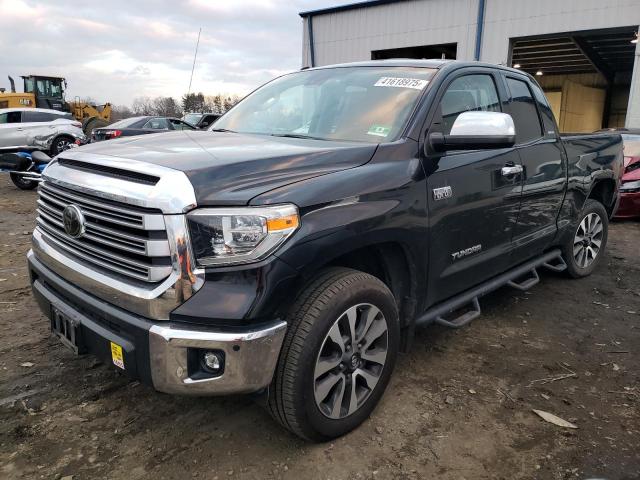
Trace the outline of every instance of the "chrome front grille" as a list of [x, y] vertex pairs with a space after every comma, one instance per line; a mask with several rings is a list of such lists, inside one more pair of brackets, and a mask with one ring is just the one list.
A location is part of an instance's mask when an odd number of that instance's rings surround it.
[[[97, 197], [57, 185], [44, 180], [39, 186], [38, 213], [37, 223], [44, 235], [45, 240], [66, 254], [99, 270], [148, 282], [158, 282], [168, 277], [172, 270], [170, 248], [165, 226], [164, 215], [158, 210], [138, 207]], [[80, 209], [85, 219], [85, 233], [79, 238], [73, 238], [65, 232], [63, 220], [63, 210], [69, 205], [75, 205]]]

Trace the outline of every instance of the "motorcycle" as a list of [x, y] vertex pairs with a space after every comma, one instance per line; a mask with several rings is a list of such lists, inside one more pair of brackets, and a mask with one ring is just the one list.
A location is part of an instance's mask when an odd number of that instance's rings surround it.
[[21, 152], [0, 154], [0, 172], [8, 172], [13, 183], [21, 190], [31, 190], [35, 188], [41, 180], [42, 173], [52, 158], [45, 153], [40, 151], [35, 151], [31, 152]]

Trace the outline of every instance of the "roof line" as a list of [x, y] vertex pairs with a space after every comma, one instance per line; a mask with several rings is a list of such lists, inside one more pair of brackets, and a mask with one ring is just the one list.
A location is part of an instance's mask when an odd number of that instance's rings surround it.
[[334, 13], [342, 11], [388, 4], [395, 3], [408, 0], [367, 0], [340, 5], [326, 8], [299, 12], [299, 16], [303, 18], [311, 16]]

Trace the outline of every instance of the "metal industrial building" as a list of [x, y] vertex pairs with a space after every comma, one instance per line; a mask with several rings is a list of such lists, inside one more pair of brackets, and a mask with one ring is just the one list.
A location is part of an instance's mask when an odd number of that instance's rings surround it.
[[640, 128], [640, 44], [637, 40], [640, 21], [640, 0], [374, 0], [300, 13], [303, 21], [303, 67], [385, 58], [442, 58], [479, 61], [514, 66], [535, 75], [547, 94], [562, 131], [585, 132], [604, 127], [627, 127]]

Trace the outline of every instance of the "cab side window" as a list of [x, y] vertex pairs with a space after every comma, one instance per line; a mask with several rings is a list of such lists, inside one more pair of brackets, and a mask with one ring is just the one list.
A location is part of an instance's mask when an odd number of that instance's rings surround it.
[[555, 133], [556, 129], [555, 125], [555, 121], [553, 112], [543, 91], [538, 85], [532, 84], [531, 86], [542, 118], [543, 120], [544, 132], [551, 134], [551, 132]]
[[468, 111], [481, 111], [500, 112], [501, 109], [496, 87], [492, 76], [487, 74], [470, 74], [455, 79], [448, 87], [440, 102], [438, 114], [440, 118], [440, 126], [439, 131], [446, 135], [450, 133], [453, 125], [458, 116], [462, 113]]
[[535, 101], [527, 82], [513, 78], [507, 76], [506, 81], [511, 94], [511, 101], [509, 105], [510, 112], [514, 122], [516, 133], [516, 143], [520, 144], [527, 143], [542, 137], [542, 129]]

